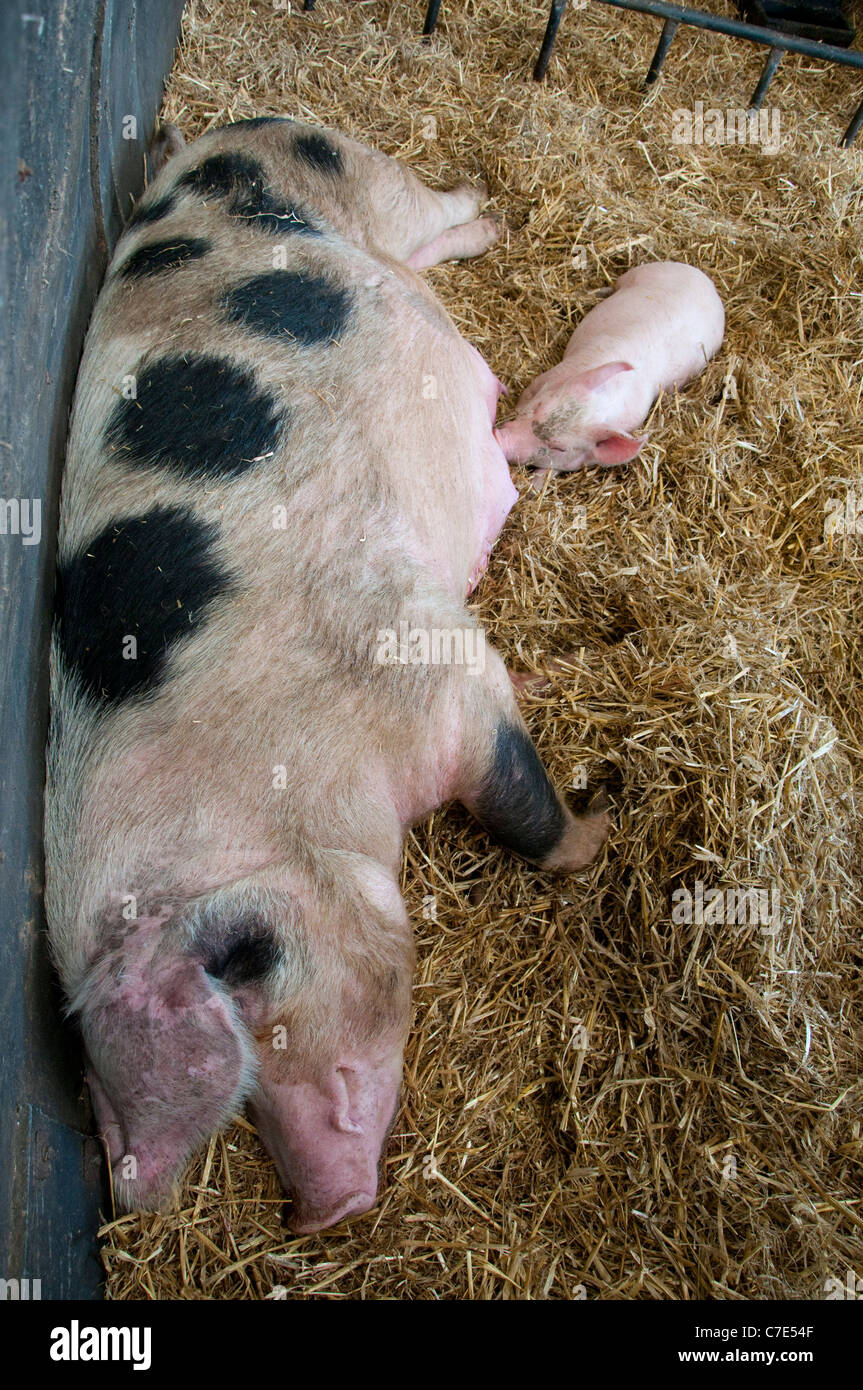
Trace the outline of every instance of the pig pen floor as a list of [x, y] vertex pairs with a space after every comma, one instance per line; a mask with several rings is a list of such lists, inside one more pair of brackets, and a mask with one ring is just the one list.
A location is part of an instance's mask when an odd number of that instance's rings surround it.
[[[402, 1106], [387, 1153], [379, 1204], [370, 1215], [316, 1237], [291, 1237], [274, 1173], [249, 1124], [240, 1119], [192, 1163], [172, 1212], [114, 1220], [102, 1232], [111, 1298], [818, 1299], [861, 1260], [860, 882], [855, 800], [863, 727], [859, 696], [863, 523], [828, 532], [826, 517], [863, 508], [860, 294], [863, 152], [836, 148], [861, 92], [853, 73], [787, 56], [769, 94], [781, 118], [781, 148], [673, 143], [674, 108], [744, 106], [756, 82], [764, 51], [694, 30], [679, 30], [663, 78], [646, 99], [640, 87], [659, 33], [656, 21], [599, 7], [567, 12], [546, 85], [528, 80], [545, 22], [546, 0], [446, 0], [436, 40], [419, 43], [423, 5], [321, 1], [313, 14], [240, 0], [191, 0], [164, 111], [190, 138], [231, 119], [280, 112], [341, 128], [405, 160], [430, 183], [484, 176], [508, 230], [481, 260], [436, 268], [428, 276], [457, 324], [515, 393], [559, 358], [574, 324], [628, 265], [652, 258], [691, 260], [713, 276], [728, 309], [726, 344], [696, 384], [655, 407], [647, 447], [627, 471], [561, 476], [537, 496], [516, 469], [520, 494], [474, 602], [491, 640], [521, 670], [568, 654], [569, 670], [525, 703], [526, 719], [559, 786], [578, 784], [578, 768], [613, 778], [616, 829], [593, 870], [567, 879], [546, 878], [492, 846], [458, 806], [438, 814], [408, 838], [403, 882], [420, 952]], [[707, 887], [768, 889], [778, 909], [772, 925], [673, 921], [672, 892]]]

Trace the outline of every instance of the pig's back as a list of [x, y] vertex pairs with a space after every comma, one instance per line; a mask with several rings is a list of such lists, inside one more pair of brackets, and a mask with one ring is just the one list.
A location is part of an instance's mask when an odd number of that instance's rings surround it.
[[[565, 360], [577, 370], [607, 361], [624, 360], [637, 369], [656, 390], [681, 382], [700, 370], [721, 344], [724, 330], [724, 309], [711, 279], [697, 268], [677, 262], [656, 262], [633, 267], [618, 279], [614, 292], [601, 302], [580, 322], [568, 345]], [[620, 391], [633, 389], [621, 378]]]

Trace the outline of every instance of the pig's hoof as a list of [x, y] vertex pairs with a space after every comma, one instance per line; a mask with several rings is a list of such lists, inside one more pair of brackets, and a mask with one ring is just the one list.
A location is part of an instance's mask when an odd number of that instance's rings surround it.
[[563, 838], [555, 850], [542, 863], [542, 869], [556, 871], [573, 871], [585, 868], [595, 860], [607, 838], [612, 824], [607, 808], [607, 799], [602, 792], [587, 815], [573, 818]]
[[[511, 682], [518, 697], [538, 693], [550, 686], [555, 679], [561, 680], [572, 679], [573, 673], [571, 667], [579, 665], [580, 658], [577, 653], [571, 656], [546, 662], [546, 670], [542, 673], [508, 671]], [[608, 804], [607, 800], [603, 805], [599, 805], [597, 797], [597, 803], [590, 809], [595, 810], [604, 809]]]
[[473, 183], [466, 179], [461, 181], [450, 191], [464, 198], [471, 210], [466, 220], [472, 220], [476, 217], [480, 207], [488, 200], [489, 192], [487, 184], [482, 180]]
[[508, 671], [509, 677], [517, 696], [534, 693], [549, 685], [549, 678], [542, 674], [527, 672], [518, 672]]
[[500, 238], [504, 229], [504, 220], [499, 214], [489, 213], [478, 219], [478, 225], [485, 230], [490, 239], [489, 246]]
[[[515, 691], [517, 698], [540, 694], [552, 684], [552, 673], [556, 674], [557, 663], [551, 662], [549, 666], [549, 672], [545, 673], [521, 672], [508, 672], [510, 679]], [[572, 673], [563, 672], [564, 675]]]
[[450, 234], [453, 238], [451, 253], [453, 259], [469, 258], [481, 255], [499, 240], [501, 233], [501, 222], [495, 215], [487, 215], [462, 225]]

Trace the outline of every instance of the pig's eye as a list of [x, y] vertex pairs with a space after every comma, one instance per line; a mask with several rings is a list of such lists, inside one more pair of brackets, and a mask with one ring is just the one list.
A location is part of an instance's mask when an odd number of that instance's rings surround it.
[[279, 949], [272, 930], [261, 918], [251, 915], [230, 923], [216, 922], [205, 928], [198, 943], [198, 953], [206, 973], [221, 980], [230, 988], [259, 981], [275, 967], [279, 959]]

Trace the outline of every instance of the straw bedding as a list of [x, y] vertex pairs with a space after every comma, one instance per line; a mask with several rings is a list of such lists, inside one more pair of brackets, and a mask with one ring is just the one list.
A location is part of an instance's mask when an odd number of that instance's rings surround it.
[[[379, 1207], [362, 1219], [314, 1237], [294, 1238], [283, 1228], [279, 1185], [249, 1123], [240, 1119], [193, 1162], [170, 1214], [126, 1217], [105, 1226], [104, 1259], [112, 1298], [686, 1299], [815, 1298], [861, 1263], [861, 1186], [860, 871], [855, 778], [861, 755], [861, 533], [824, 533], [831, 498], [863, 500], [861, 260], [863, 153], [835, 146], [860, 93], [853, 73], [791, 56], [783, 62], [768, 99], [781, 109], [780, 149], [671, 143], [674, 108], [745, 106], [764, 52], [692, 30], [679, 31], [663, 78], [646, 99], [640, 85], [659, 31], [655, 21], [596, 6], [567, 14], [546, 84], [529, 81], [547, 10], [539, 0], [447, 0], [434, 42], [418, 41], [423, 5], [321, 1], [313, 15], [244, 0], [191, 0], [163, 114], [192, 138], [211, 126], [255, 114], [290, 114], [342, 129], [404, 159], [431, 184], [483, 176], [508, 227], [501, 243], [480, 260], [435, 268], [428, 276], [458, 325], [516, 393], [560, 357], [573, 326], [626, 267], [649, 258], [690, 260], [713, 276], [727, 309], [726, 344], [698, 381], [654, 408], [648, 446], [627, 470], [552, 477], [540, 494], [515, 470], [520, 495], [474, 601], [490, 637], [515, 668], [538, 671], [567, 658], [525, 701], [526, 718], [558, 785], [610, 779], [616, 827], [599, 863], [581, 876], [548, 879], [493, 847], [459, 807], [438, 814], [408, 838], [403, 889], [416, 926], [419, 959], [402, 1109], [388, 1148]], [[778, 908], [771, 924], [675, 920], [674, 893], [714, 888], [766, 888]]]

